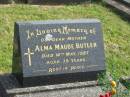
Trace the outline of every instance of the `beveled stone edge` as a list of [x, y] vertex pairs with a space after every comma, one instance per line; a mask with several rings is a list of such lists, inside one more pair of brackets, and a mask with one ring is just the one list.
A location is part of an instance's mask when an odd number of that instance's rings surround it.
[[79, 88], [88, 87], [97, 86], [97, 81], [86, 81], [84, 82], [78, 82], [63, 84], [49, 85], [44, 86], [40, 86], [32, 87], [22, 88], [8, 89], [7, 88], [7, 93], [12, 95], [15, 94], [21, 94], [25, 93], [23, 94], [28, 93], [43, 92], [48, 91], [59, 90], [70, 89]]

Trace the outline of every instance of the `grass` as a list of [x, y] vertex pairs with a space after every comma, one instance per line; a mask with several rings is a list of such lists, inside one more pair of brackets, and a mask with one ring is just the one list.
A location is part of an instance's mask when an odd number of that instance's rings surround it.
[[51, 6], [41, 6], [21, 5], [10, 5], [6, 6], [0, 5], [0, 72], [3, 73], [11, 72], [12, 62], [12, 56], [13, 42], [14, 26], [14, 22], [16, 21], [20, 21], [39, 20], [58, 19], [70, 19], [89, 18], [96, 18], [101, 20], [104, 38], [105, 50], [106, 59], [107, 71], [112, 72], [114, 73], [116, 77], [124, 76], [125, 75], [130, 76], [130, 22], [125, 21], [121, 19], [119, 15], [116, 14], [111, 10], [100, 3], [94, 3], [96, 4], [87, 5], [89, 4], [71, 5]]

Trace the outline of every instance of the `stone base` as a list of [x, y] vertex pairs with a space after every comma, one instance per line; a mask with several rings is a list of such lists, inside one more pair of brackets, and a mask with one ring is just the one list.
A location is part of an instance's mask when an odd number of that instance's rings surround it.
[[13, 0], [0, 0], [0, 4], [8, 4], [12, 3]]
[[91, 0], [28, 0], [28, 3], [31, 4], [43, 4], [41, 5], [48, 4], [67, 4], [78, 3], [87, 2], [91, 2]]
[[18, 82], [13, 75], [9, 74], [4, 75], [0, 76], [0, 81], [8, 94], [9, 94], [10, 97], [99, 97], [99, 94], [102, 92], [100, 87], [98, 85], [97, 87], [97, 83], [98, 82], [94, 81], [78, 82], [62, 84], [51, 85], [41, 86], [32, 87], [22, 88], [22, 87]]
[[125, 2], [130, 4], [130, 0], [122, 0]]
[[126, 6], [130, 7], [130, 0], [117, 0], [122, 3]]
[[[111, 7], [117, 10], [120, 15], [125, 19], [126, 19], [130, 20], [130, 3], [129, 6], [126, 4], [119, 1], [121, 0], [104, 0], [105, 3]], [[115, 10], [114, 9], [114, 11], [115, 11]]]
[[97, 80], [98, 76], [98, 74], [102, 74], [100, 73], [104, 72], [104, 70], [97, 70], [99, 71], [84, 72], [73, 73], [65, 74], [53, 75], [43, 76], [29, 77], [25, 77], [18, 75], [16, 77], [19, 81], [23, 87], [28, 87], [33, 86], [33, 87], [35, 86], [46, 85], [61, 84], [66, 83], [70, 83], [78, 81], [78, 82], [89, 81]]
[[5, 4], [18, 3], [27, 3], [27, 0], [0, 0], [0, 4]]

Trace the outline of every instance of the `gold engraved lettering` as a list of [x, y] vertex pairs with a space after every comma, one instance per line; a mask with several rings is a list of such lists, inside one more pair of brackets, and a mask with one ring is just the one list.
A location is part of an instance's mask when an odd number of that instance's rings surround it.
[[40, 46], [36, 45], [35, 50], [35, 52], [38, 52], [46, 50], [53, 50], [53, 49], [52, 45], [48, 46], [50, 45], [42, 45]]
[[50, 58], [54, 57], [54, 54], [47, 54], [43, 53], [42, 56], [42, 58]]
[[41, 30], [40, 32], [37, 28], [36, 30], [37, 34], [36, 33], [36, 37], [41, 35]]
[[60, 53], [56, 53], [56, 57], [60, 57]]
[[61, 44], [47, 45], [48, 44], [44, 45], [46, 44], [42, 45], [36, 45], [35, 48], [35, 52], [40, 52], [41, 50], [41, 52], [45, 50], [48, 50], [46, 51], [51, 50], [64, 50], [77, 49], [90, 48], [96, 48], [97, 47], [97, 43], [95, 42], [92, 42], [88, 43], [82, 43], [68, 44]]
[[52, 67], [54, 68], [49, 68], [48, 72], [49, 71], [50, 72], [54, 72], [61, 71], [61, 67]]
[[96, 48], [97, 47], [97, 43], [93, 43], [93, 48]]
[[84, 55], [82, 56], [87, 55], [88, 55], [89, 51], [82, 51], [77, 53], [79, 54], [77, 55]]
[[52, 38], [51, 42], [52, 41], [64, 41], [66, 39], [64, 38]]
[[64, 26], [62, 27], [63, 31], [61, 32], [64, 34], [69, 32], [66, 30], [68, 30], [67, 26]]
[[47, 33], [45, 32], [47, 31], [43, 30], [41, 32], [43, 35]]
[[52, 61], [47, 61], [46, 64], [51, 64], [49, 65], [58, 64], [61, 62], [58, 60], [50, 60]]
[[50, 45], [45, 45], [43, 46], [44, 50], [52, 50], [53, 49], [51, 45], [49, 46]]
[[51, 72], [56, 72], [68, 70], [68, 67], [67, 66], [63, 67], [59, 66], [61, 67], [57, 66], [59, 67], [53, 67], [48, 69], [48, 72], [53, 73]]
[[86, 40], [86, 36], [81, 36], [79, 37], [68, 37], [67, 40]]
[[36, 35], [32, 32], [30, 33], [31, 37]]
[[29, 30], [26, 31], [27, 35], [27, 40], [32, 39], [30, 38], [36, 35], [34, 33], [29, 31]]
[[76, 69], [80, 70], [78, 69], [84, 69], [86, 67], [82, 66], [71, 66], [70, 70], [78, 70]]
[[35, 50], [35, 52], [40, 52], [41, 50], [38, 45], [36, 45]]
[[94, 42], [89, 42], [91, 43], [76, 43], [76, 48], [96, 48], [97, 46], [98, 45]]
[[63, 60], [63, 63], [69, 63], [69, 58], [68, 60], [67, 58]]
[[50, 30], [46, 30], [47, 33], [50, 33]]
[[59, 28], [58, 27], [57, 32], [62, 33], [61, 29]]
[[97, 29], [94, 28], [90, 29], [90, 34], [96, 34], [96, 30]]
[[74, 44], [63, 44], [65, 45], [56, 44], [55, 46], [55, 50], [60, 50], [65, 49], [63, 50], [68, 49], [74, 49]]
[[55, 53], [56, 57], [60, 57], [65, 54], [63, 53], [56, 53], [56, 55]]
[[74, 52], [66, 52], [66, 56], [68, 57], [69, 56], [75, 56], [77, 54]]
[[48, 72], [49, 70], [49, 72], [53, 72], [52, 68], [49, 68]]
[[89, 34], [96, 34], [96, 29], [94, 28], [71, 28], [66, 25], [64, 26], [63, 26], [59, 28], [55, 28], [43, 29], [45, 30], [41, 29], [43, 30], [38, 29], [38, 28], [31, 32], [28, 30], [26, 31], [27, 35], [27, 40], [32, 38], [32, 36], [36, 37], [41, 36], [47, 34], [56, 33], [56, 32], [60, 34], [64, 34], [77, 33], [85, 33], [86, 35]]
[[53, 32], [57, 32], [57, 30], [55, 29], [53, 29]]
[[87, 60], [84, 58], [75, 58], [71, 59], [71, 61], [72, 63], [77, 62], [75, 63], [80, 62], [85, 62]]
[[26, 31], [27, 35], [27, 39], [28, 41], [31, 37], [30, 36], [29, 30]]

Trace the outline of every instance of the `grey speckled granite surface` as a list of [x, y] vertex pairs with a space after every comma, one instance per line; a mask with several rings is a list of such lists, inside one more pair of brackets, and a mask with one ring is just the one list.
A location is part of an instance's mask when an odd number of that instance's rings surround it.
[[98, 97], [98, 95], [102, 92], [100, 87], [95, 84], [97, 84], [96, 81], [77, 82], [71, 83], [62, 84], [50, 85], [42, 86], [32, 87], [22, 88], [15, 78], [10, 74], [8, 74], [0, 76], [0, 82], [2, 83], [10, 97]]
[[14, 96], [17, 97], [98, 97], [98, 95], [101, 91], [102, 90], [98, 87], [87, 87], [83, 88], [69, 89], [60, 90], [54, 91], [56, 90], [52, 91], [49, 91], [37, 93], [25, 94]]

